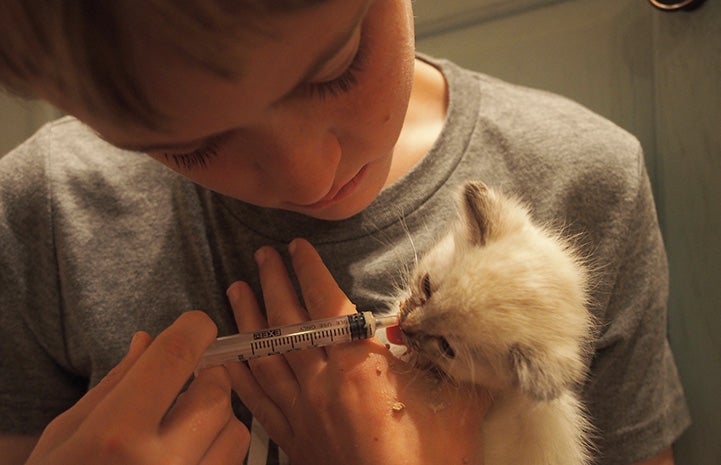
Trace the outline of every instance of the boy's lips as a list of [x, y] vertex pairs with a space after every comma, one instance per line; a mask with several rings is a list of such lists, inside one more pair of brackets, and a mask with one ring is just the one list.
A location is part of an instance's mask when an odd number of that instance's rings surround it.
[[338, 189], [332, 189], [325, 197], [318, 201], [311, 204], [299, 205], [304, 208], [313, 209], [321, 209], [331, 204], [342, 200], [351, 194], [364, 176], [368, 165], [364, 165], [352, 179]]

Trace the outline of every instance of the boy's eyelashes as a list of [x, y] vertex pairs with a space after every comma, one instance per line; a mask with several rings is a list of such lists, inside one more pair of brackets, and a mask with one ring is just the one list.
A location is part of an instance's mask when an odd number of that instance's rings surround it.
[[313, 82], [301, 84], [298, 89], [302, 94], [315, 98], [324, 99], [330, 97], [334, 97], [352, 90], [358, 83], [358, 74], [363, 71], [366, 63], [366, 51], [364, 45], [364, 41], [361, 37], [353, 59], [341, 74], [331, 80], [320, 82]]
[[234, 132], [233, 130], [229, 130], [206, 137], [202, 143], [198, 143], [197, 147], [189, 147], [187, 151], [182, 149], [177, 151], [167, 150], [160, 150], [147, 153], [157, 158], [162, 158], [166, 161], [171, 162], [177, 167], [186, 170], [191, 170], [195, 168], [206, 168], [212, 159], [218, 156], [228, 138], [230, 138]]
[[205, 168], [211, 159], [218, 155], [220, 146], [220, 142], [216, 140], [210, 142], [206, 145], [197, 149], [188, 152], [180, 153], [163, 152], [162, 157], [167, 161], [171, 161], [179, 168], [186, 170], [190, 170], [196, 168]]

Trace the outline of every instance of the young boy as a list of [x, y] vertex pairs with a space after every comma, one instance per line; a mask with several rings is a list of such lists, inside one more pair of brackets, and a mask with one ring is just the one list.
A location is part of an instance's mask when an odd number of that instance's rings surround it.
[[[98, 6], [92, 1], [33, 7], [32, 2], [11, 2], [0, 23], [0, 81], [13, 90], [45, 98], [72, 116], [52, 123], [0, 161], [0, 297], [3, 373], [0, 385], [0, 454], [11, 463], [36, 463], [240, 463], [246, 456], [248, 463], [472, 463], [483, 445], [480, 429], [488, 401], [486, 394], [428, 387], [409, 367], [399, 366], [382, 346], [373, 342], [306, 351], [205, 370], [176, 398], [213, 337], [267, 324], [281, 324], [364, 309], [383, 310], [389, 305], [403, 269], [432, 245], [454, 217], [454, 194], [467, 179], [478, 179], [528, 200], [538, 221], [562, 222], [569, 234], [577, 236], [595, 269], [590, 305], [601, 326], [583, 395], [598, 433], [596, 443], [599, 464], [673, 463], [669, 447], [689, 422], [665, 332], [666, 264], [641, 151], [636, 140], [610, 123], [557, 96], [512, 86], [444, 62], [414, 56], [411, 1], [396, 0], [184, 2], [155, 1]], [[305, 303], [301, 308], [282, 262], [291, 260]], [[243, 402], [230, 408], [231, 385]], [[430, 400], [445, 408], [428, 409]]]

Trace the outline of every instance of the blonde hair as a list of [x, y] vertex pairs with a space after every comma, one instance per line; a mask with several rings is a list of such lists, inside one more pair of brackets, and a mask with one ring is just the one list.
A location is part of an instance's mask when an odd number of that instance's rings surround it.
[[324, 2], [325, 0], [132, 0], [100, 2], [96, 0], [8, 0], [3, 3], [3, 13], [0, 17], [0, 86], [13, 93], [28, 97], [35, 96], [38, 88], [49, 88], [68, 98], [74, 99], [119, 124], [133, 123], [155, 128], [161, 127], [163, 119], [162, 109], [155, 108], [140, 83], [135, 60], [139, 51], [130, 46], [129, 36], [139, 32], [153, 35], [172, 47], [183, 57], [222, 77], [231, 78], [242, 73], [242, 54], [252, 34], [272, 34], [263, 24], [263, 20], [278, 14], [289, 14]]

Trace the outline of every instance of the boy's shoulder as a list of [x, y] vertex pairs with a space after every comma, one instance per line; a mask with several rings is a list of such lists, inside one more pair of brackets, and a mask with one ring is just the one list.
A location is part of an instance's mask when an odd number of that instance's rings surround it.
[[[646, 179], [643, 151], [637, 138], [611, 121], [569, 98], [550, 92], [512, 83], [477, 72], [463, 69], [451, 63], [441, 63], [448, 81], [450, 108], [465, 117], [454, 119], [454, 123], [467, 126], [465, 133], [470, 134], [464, 149], [461, 176], [481, 178], [489, 184], [516, 195], [533, 204], [539, 215], [547, 219], [557, 216], [566, 217], [573, 211], [587, 216], [592, 210], [632, 208], [626, 203], [636, 197]], [[472, 111], [465, 107], [473, 105]]]
[[76, 187], [85, 186], [89, 189], [100, 189], [104, 187], [127, 187], [135, 183], [159, 183], [165, 177], [175, 178], [177, 176], [146, 155], [139, 153], [120, 150], [101, 139], [92, 129], [73, 117], [67, 116], [46, 124], [27, 140], [0, 159], [0, 178], [7, 178], [10, 188], [18, 190], [25, 185], [36, 188], [42, 184], [56, 186], [71, 185]]
[[635, 155], [640, 147], [637, 138], [610, 120], [578, 102], [564, 96], [544, 90], [511, 83], [481, 74], [476, 73], [481, 95], [480, 116], [486, 121], [494, 121], [506, 132], [520, 142], [536, 144], [542, 147], [557, 146], [565, 150], [583, 149], [583, 150], [631, 153]]
[[555, 93], [510, 82], [476, 71], [465, 69], [449, 61], [429, 59], [441, 69], [448, 83], [450, 124], [469, 126], [470, 144], [501, 152], [510, 163], [514, 160], [540, 163], [541, 167], [548, 163], [578, 167], [583, 164], [624, 170], [630, 167], [635, 173], [642, 150], [637, 138], [613, 122], [572, 99]]
[[31, 211], [60, 212], [78, 219], [81, 216], [101, 220], [106, 217], [124, 215], [137, 217], [151, 211], [146, 208], [150, 203], [157, 205], [172, 205], [173, 198], [177, 197], [181, 191], [192, 195], [192, 183], [144, 154], [117, 149], [97, 136], [92, 129], [72, 117], [65, 117], [44, 125], [30, 138], [0, 159], [0, 213], [21, 222]]
[[[38, 129], [33, 135], [10, 152], [4, 157], [0, 158], [4, 163], [18, 163], [18, 158], [28, 158], [35, 161], [44, 160], [46, 165], [55, 166], [66, 165], [69, 169], [80, 168], [87, 169], [111, 167], [120, 163], [124, 166], [137, 160], [147, 161], [147, 157], [142, 154], [120, 150], [104, 141], [94, 130], [72, 116], [66, 116], [47, 123]], [[13, 162], [5, 162], [6, 157]]]

